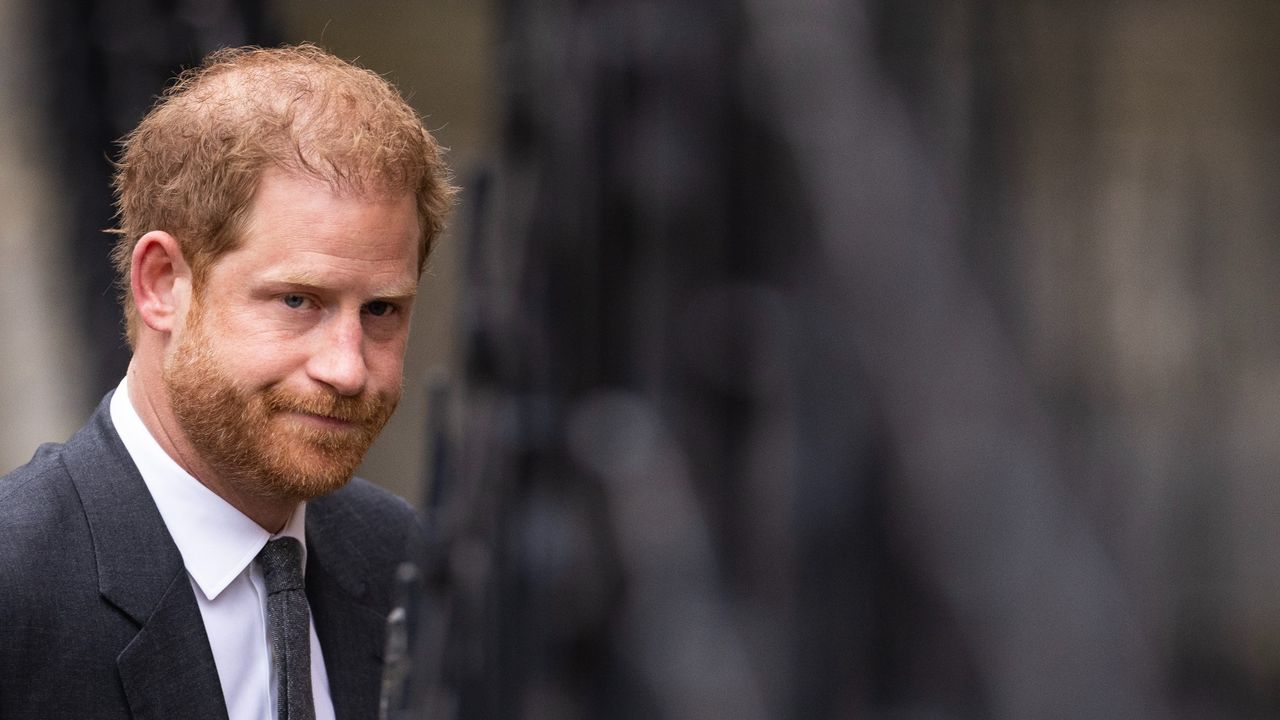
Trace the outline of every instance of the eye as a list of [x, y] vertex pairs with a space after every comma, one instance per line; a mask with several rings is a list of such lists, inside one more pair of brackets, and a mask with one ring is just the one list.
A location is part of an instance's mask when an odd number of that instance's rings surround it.
[[286, 294], [281, 297], [282, 302], [288, 307], [292, 309], [300, 309], [306, 302], [306, 298], [299, 294]]
[[365, 311], [375, 317], [382, 317], [392, 314], [396, 307], [390, 303], [383, 301], [371, 301], [365, 305]]

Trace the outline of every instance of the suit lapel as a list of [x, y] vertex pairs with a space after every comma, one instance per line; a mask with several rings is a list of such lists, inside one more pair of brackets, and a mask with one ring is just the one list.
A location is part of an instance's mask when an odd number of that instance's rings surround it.
[[336, 715], [340, 718], [373, 718], [377, 715], [383, 667], [386, 611], [379, 588], [371, 588], [363, 578], [369, 571], [366, 560], [351, 536], [360, 526], [361, 520], [346, 512], [337, 498], [331, 497], [309, 503], [307, 510], [307, 595], [325, 660]]
[[110, 422], [108, 394], [84, 430], [69, 443], [66, 463], [83, 505], [93, 541], [100, 595], [139, 625], [139, 633], [117, 658], [121, 682], [136, 719], [198, 718], [227, 718], [225, 703], [202, 619], [181, 558], [142, 480]]
[[162, 595], [153, 612], [135, 638], [119, 656], [117, 662], [122, 684], [135, 718], [161, 720], [176, 718], [227, 718], [224, 698], [198, 607], [195, 602], [188, 578], [184, 572], [176, 576]]

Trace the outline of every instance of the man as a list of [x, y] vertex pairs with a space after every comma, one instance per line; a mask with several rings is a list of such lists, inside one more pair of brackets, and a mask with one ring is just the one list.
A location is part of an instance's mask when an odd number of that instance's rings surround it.
[[382, 79], [311, 46], [221, 51], [179, 78], [124, 143], [115, 181], [120, 222], [115, 252], [133, 357], [126, 377], [69, 443], [41, 447], [29, 464], [0, 479], [0, 718], [229, 718], [374, 718], [377, 712], [390, 581], [416, 525], [408, 505], [351, 474], [397, 404], [414, 290], [453, 193], [437, 145], [396, 91]]

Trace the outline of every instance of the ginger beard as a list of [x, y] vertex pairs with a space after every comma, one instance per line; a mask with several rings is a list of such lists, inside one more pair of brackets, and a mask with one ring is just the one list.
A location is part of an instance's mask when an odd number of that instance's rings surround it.
[[[205, 463], [225, 481], [259, 496], [291, 500], [304, 500], [325, 495], [345, 485], [394, 410], [399, 397], [381, 394], [347, 397], [326, 390], [303, 395], [274, 384], [260, 389], [242, 388], [216, 358], [215, 342], [207, 335], [198, 299], [191, 309], [189, 332], [165, 364], [162, 376], [182, 431]], [[348, 427], [329, 429], [300, 424], [288, 414], [305, 413], [339, 419], [349, 423]]]

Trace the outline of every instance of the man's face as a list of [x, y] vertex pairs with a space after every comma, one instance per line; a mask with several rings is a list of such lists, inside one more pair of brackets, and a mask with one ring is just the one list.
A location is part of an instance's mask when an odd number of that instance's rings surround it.
[[418, 227], [415, 201], [409, 192], [388, 199], [335, 196], [327, 184], [270, 171], [262, 179], [246, 224], [242, 246], [216, 261], [195, 296], [175, 348], [165, 362], [164, 377], [181, 430], [208, 468], [240, 491], [271, 498], [304, 499], [324, 494], [344, 485], [395, 408], [401, 392], [403, 361], [417, 279]]

